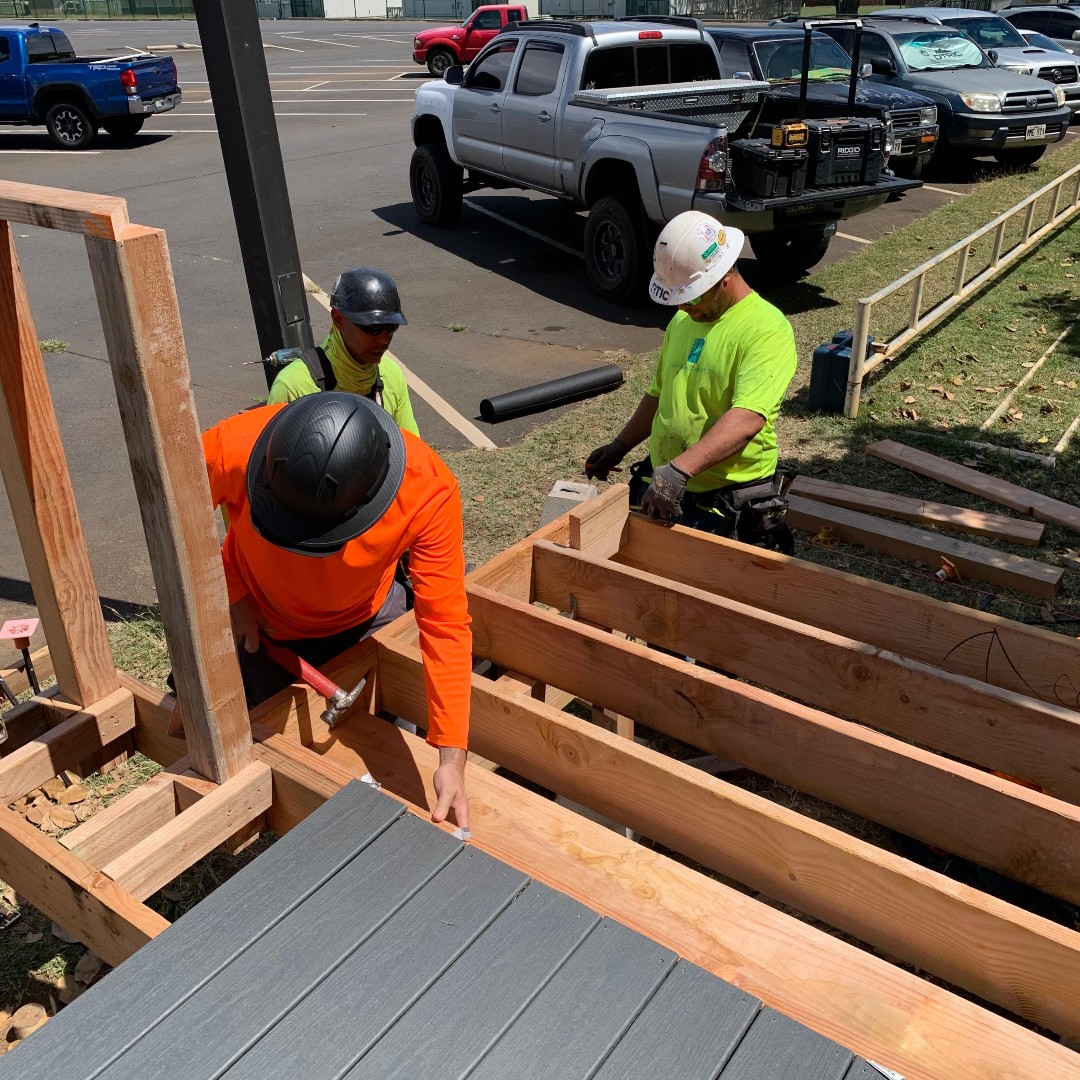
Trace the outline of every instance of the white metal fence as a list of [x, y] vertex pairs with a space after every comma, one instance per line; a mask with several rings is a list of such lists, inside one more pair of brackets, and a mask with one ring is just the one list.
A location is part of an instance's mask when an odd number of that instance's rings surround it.
[[[862, 385], [869, 372], [891, 357], [921, 332], [937, 322], [987, 283], [1003, 269], [1034, 246], [1046, 234], [1059, 226], [1080, 208], [1080, 166], [1076, 166], [1000, 215], [985, 226], [872, 295], [857, 301], [857, 305], [845, 407], [846, 417], [858, 416]], [[867, 347], [875, 306], [911, 285], [911, 296], [906, 328], [884, 343], [875, 342], [871, 351]], [[938, 270], [950, 260], [956, 260], [950, 294], [924, 313], [924, 288], [929, 274]], [[987, 266], [969, 278], [969, 264], [973, 246], [982, 239], [989, 239], [991, 244]], [[1006, 231], [1016, 226], [1021, 215], [1023, 219], [1014, 243], [1006, 248]], [[1044, 200], [1045, 217], [1036, 225], [1036, 206]]]

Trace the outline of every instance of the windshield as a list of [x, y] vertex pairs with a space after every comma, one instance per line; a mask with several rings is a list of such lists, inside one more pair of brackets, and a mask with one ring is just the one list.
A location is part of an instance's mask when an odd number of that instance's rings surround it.
[[969, 37], [949, 31], [928, 31], [917, 33], [892, 35], [899, 49], [900, 54], [909, 71], [925, 71], [989, 67], [989, 63], [984, 53]]
[[[803, 40], [787, 38], [779, 40], [756, 42], [753, 46], [760, 69], [767, 80], [771, 83], [800, 80], [803, 63]], [[822, 35], [812, 37], [808, 76], [810, 80], [846, 79], [850, 77], [851, 58], [832, 38]]]
[[947, 25], [962, 32], [971, 38], [984, 50], [1007, 48], [1024, 48], [1027, 44], [1013, 25], [1000, 16], [992, 18], [948, 18]]

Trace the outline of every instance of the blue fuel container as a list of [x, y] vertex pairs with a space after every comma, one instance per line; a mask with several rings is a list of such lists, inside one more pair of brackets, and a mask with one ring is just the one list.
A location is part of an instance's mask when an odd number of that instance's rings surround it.
[[[819, 345], [813, 354], [808, 400], [808, 407], [814, 411], [838, 414], [843, 412], [849, 373], [853, 335], [852, 329], [836, 332], [830, 343]], [[868, 353], [873, 338], [867, 337]]]

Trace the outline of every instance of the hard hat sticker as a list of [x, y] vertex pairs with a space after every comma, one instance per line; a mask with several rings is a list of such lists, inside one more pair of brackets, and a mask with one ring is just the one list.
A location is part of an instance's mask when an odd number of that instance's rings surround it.
[[709, 221], [704, 221], [699, 224], [697, 231], [697, 235], [704, 243], [708, 243], [716, 238], [716, 228]]
[[654, 280], [650, 285], [650, 294], [654, 300], [660, 303], [667, 303], [671, 296], [671, 290], [661, 285]]
[[701, 253], [701, 257], [703, 261], [708, 261], [712, 256], [716, 254], [719, 249], [719, 245], [714, 242]]

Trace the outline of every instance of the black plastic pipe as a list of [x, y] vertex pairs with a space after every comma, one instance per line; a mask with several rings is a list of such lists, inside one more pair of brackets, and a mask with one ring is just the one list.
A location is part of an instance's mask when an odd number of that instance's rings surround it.
[[616, 365], [606, 365], [583, 372], [481, 400], [480, 415], [486, 422], [493, 423], [528, 413], [554, 407], [615, 389], [622, 384], [624, 377], [622, 370]]

